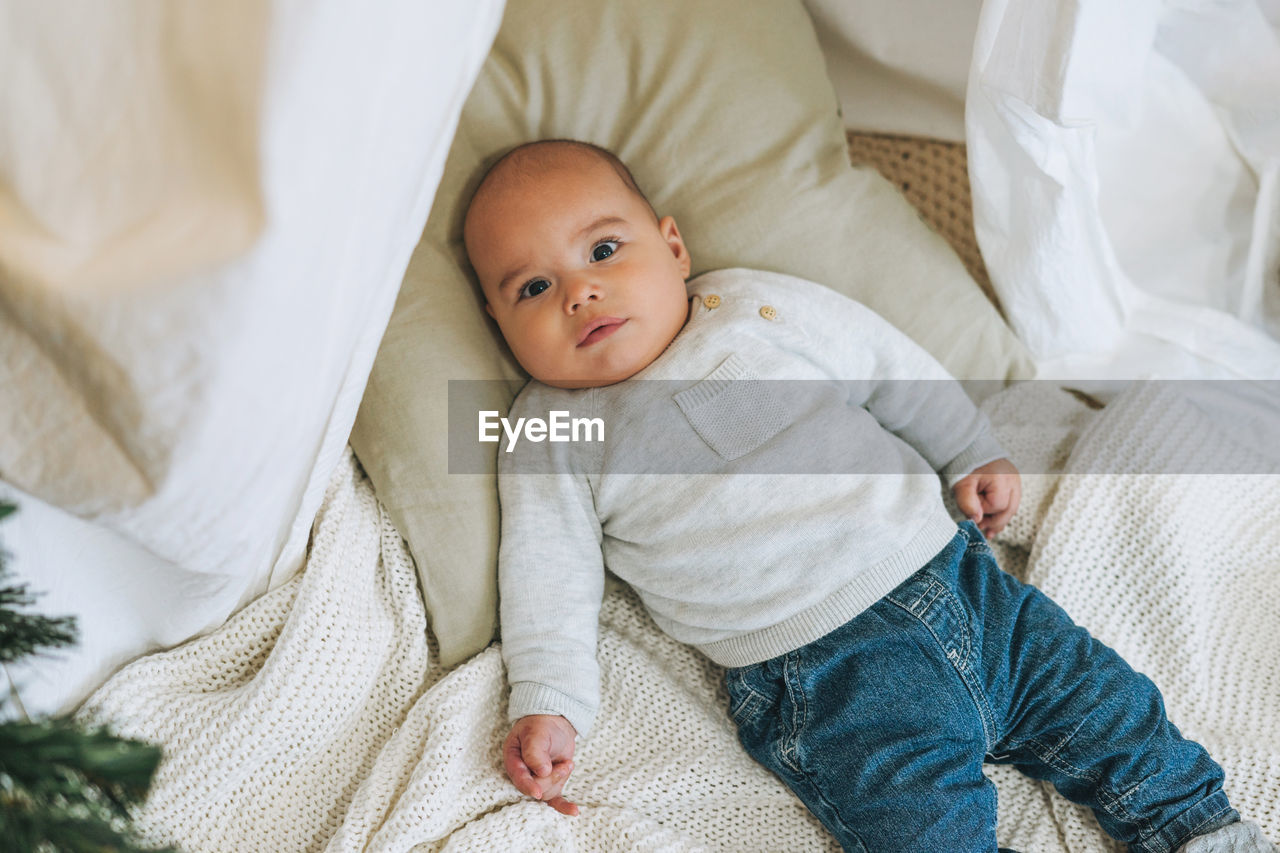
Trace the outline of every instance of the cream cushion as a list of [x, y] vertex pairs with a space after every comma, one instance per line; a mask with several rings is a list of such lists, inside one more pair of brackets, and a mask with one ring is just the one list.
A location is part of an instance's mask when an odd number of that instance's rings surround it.
[[851, 168], [837, 103], [810, 20], [800, 0], [632, 0], [510, 1], [496, 42], [464, 109], [429, 221], [409, 267], [350, 441], [417, 563], [433, 631], [446, 666], [464, 659], [490, 643], [495, 631], [498, 504], [493, 474], [449, 474], [448, 442], [449, 380], [489, 379], [487, 407], [504, 411], [526, 379], [503, 345], [465, 261], [460, 235], [464, 207], [485, 166], [497, 155], [522, 141], [558, 137], [582, 139], [610, 148], [627, 162], [659, 214], [675, 216], [692, 254], [694, 274], [725, 267], [749, 267], [786, 273], [820, 282], [866, 303], [921, 343], [958, 377], [991, 379], [1026, 375], [1030, 368], [1024, 351], [946, 243], [926, 227], [896, 189], [874, 172]]

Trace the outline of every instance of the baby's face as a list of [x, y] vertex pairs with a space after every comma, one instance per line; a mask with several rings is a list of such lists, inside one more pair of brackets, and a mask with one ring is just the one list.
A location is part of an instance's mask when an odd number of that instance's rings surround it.
[[473, 202], [465, 227], [466, 247], [493, 316], [517, 360], [533, 377], [549, 385], [570, 388], [602, 386], [625, 380], [658, 358], [689, 317], [685, 281], [690, 271], [690, 259], [674, 222], [669, 216], [657, 222], [649, 207], [606, 162], [574, 150], [538, 166], [533, 174], [514, 175], [487, 188]]

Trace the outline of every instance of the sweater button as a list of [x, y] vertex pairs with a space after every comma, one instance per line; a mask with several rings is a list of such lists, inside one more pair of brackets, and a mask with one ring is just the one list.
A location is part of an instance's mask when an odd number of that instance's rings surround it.
[[777, 316], [777, 311], [773, 306], [765, 305], [759, 309], [760, 316], [767, 320], [774, 320]]
[[716, 309], [721, 303], [721, 297], [712, 293], [711, 295], [704, 297], [703, 302], [704, 306], [709, 309]]

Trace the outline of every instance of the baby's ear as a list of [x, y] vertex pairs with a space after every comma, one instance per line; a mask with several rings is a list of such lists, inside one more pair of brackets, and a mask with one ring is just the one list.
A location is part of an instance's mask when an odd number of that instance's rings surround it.
[[680, 267], [684, 279], [689, 277], [691, 270], [691, 258], [673, 217], [665, 216], [659, 222], [659, 229], [670, 248]]
[[490, 317], [496, 319], [493, 309], [490, 303], [486, 301], [484, 306], [486, 310]]

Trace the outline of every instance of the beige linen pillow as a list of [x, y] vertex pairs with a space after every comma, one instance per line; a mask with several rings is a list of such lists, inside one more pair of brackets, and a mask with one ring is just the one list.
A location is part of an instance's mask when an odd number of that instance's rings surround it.
[[1028, 374], [1025, 352], [944, 241], [926, 227], [897, 191], [874, 171], [851, 168], [837, 104], [809, 18], [799, 0], [509, 0], [500, 32], [465, 108], [425, 232], [407, 271], [396, 308], [372, 371], [351, 443], [417, 562], [432, 626], [445, 665], [465, 659], [491, 641], [496, 625], [497, 496], [493, 475], [448, 474], [447, 408], [450, 379], [506, 379], [489, 385], [489, 407], [504, 412], [525, 379], [483, 309], [483, 300], [466, 264], [459, 234], [465, 203], [488, 161], [518, 142], [566, 136], [604, 145], [627, 162], [660, 215], [674, 215], [690, 248], [695, 274], [723, 267], [751, 267], [806, 277], [859, 299], [900, 327], [961, 378], [1003, 378]]

